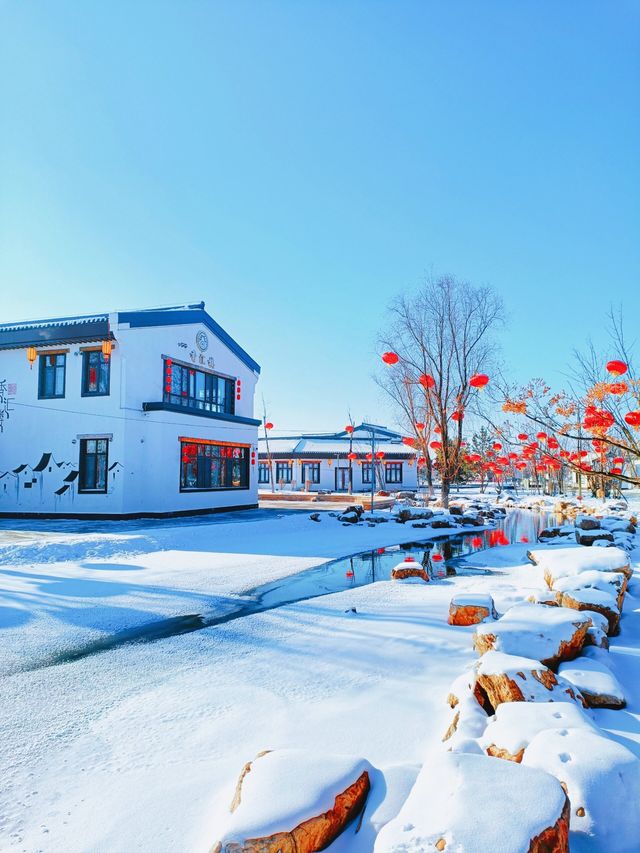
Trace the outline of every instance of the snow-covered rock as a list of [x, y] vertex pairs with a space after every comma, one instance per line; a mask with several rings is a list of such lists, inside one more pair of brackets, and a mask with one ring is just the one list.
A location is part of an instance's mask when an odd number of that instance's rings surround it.
[[276, 750], [261, 753], [243, 768], [229, 807], [214, 848], [215, 853], [256, 853], [310, 853], [324, 848], [340, 834], [346, 826], [364, 807], [370, 787], [371, 766], [366, 760], [345, 756], [334, 756], [298, 750]]
[[593, 588], [583, 588], [562, 592], [560, 598], [560, 603], [562, 607], [576, 610], [581, 612], [590, 611], [598, 612], [606, 618], [608, 626], [607, 633], [613, 636], [617, 633], [620, 615], [615, 593]]
[[571, 806], [570, 826], [572, 833], [588, 836], [593, 845], [585, 849], [610, 853], [638, 853], [640, 839], [640, 761], [625, 747], [602, 735], [584, 728], [571, 727], [540, 732], [525, 749], [522, 766], [538, 768], [552, 774], [566, 786]]
[[527, 602], [512, 606], [497, 622], [478, 625], [474, 637], [474, 646], [480, 654], [490, 650], [500, 651], [509, 654], [522, 656], [540, 661], [546, 666], [555, 667], [559, 662], [576, 657], [581, 651], [587, 630], [591, 624], [589, 617], [570, 609], [562, 607], [550, 607]]
[[625, 707], [626, 701], [622, 687], [616, 677], [604, 663], [583, 655], [579, 659], [559, 665], [558, 673], [567, 681], [575, 686], [580, 692], [589, 706], [594, 707], [617, 709]]
[[392, 568], [391, 573], [392, 580], [420, 579], [425, 582], [429, 582], [429, 577], [423, 565], [412, 558], [407, 558]]
[[374, 849], [375, 853], [429, 853], [437, 851], [454, 851], [458, 853], [541, 853], [544, 849], [563, 853], [568, 850], [569, 803], [560, 783], [549, 774], [513, 763], [473, 754], [446, 753], [428, 758], [408, 798], [397, 817], [380, 831]]
[[615, 594], [618, 608], [621, 609], [628, 582], [624, 574], [617, 572], [612, 572], [592, 570], [588, 570], [576, 576], [570, 576], [559, 578], [553, 582], [553, 590], [561, 593], [572, 590], [581, 589], [596, 589], [606, 592]]
[[560, 578], [580, 574], [587, 571], [594, 570], [608, 572], [621, 572], [629, 577], [631, 573], [629, 558], [626, 552], [616, 547], [598, 548], [583, 548], [577, 545], [572, 547], [564, 547], [553, 549], [535, 549], [528, 552], [529, 559], [536, 565], [540, 566], [549, 588], [553, 588], [556, 581]]
[[472, 688], [477, 700], [488, 712], [493, 713], [502, 702], [566, 702], [573, 701], [585, 705], [580, 693], [569, 683], [536, 660], [500, 652], [491, 651], [484, 654], [479, 660], [475, 669], [475, 682]]
[[496, 619], [497, 615], [492, 596], [488, 594], [475, 593], [453, 595], [450, 603], [448, 621], [449, 625], [466, 626], [478, 624], [489, 619]]
[[597, 732], [597, 727], [577, 704], [570, 702], [512, 702], [498, 705], [494, 716], [490, 718], [480, 739], [481, 748], [489, 755], [518, 762], [522, 760], [524, 750], [538, 733], [547, 729], [566, 728], [587, 728]]

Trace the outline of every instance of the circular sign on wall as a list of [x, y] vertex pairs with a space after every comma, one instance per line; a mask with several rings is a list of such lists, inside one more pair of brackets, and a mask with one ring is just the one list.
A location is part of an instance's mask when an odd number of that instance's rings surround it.
[[208, 338], [207, 333], [200, 329], [196, 336], [196, 344], [199, 350], [202, 352], [206, 351], [208, 347]]

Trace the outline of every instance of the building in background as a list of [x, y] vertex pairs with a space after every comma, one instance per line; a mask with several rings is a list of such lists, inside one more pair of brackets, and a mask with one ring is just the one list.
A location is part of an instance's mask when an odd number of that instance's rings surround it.
[[310, 434], [281, 437], [270, 436], [259, 440], [259, 484], [261, 489], [270, 489], [272, 476], [276, 489], [347, 492], [351, 484], [352, 492], [371, 491], [371, 479], [375, 472], [375, 488], [393, 491], [417, 489], [417, 460], [415, 450], [403, 444], [401, 435], [382, 426], [364, 423], [353, 428], [353, 432], [343, 431], [333, 434]]
[[254, 390], [261, 368], [204, 310], [204, 303], [0, 325], [0, 515], [18, 516], [117, 517], [156, 516], [255, 507], [257, 503], [257, 430], [260, 422], [254, 418]]

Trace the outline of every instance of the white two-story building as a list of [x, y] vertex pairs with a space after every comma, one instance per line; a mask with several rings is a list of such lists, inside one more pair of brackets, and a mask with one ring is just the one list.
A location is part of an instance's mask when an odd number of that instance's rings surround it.
[[159, 516], [256, 507], [257, 503], [257, 430], [260, 422], [254, 418], [254, 393], [260, 367], [206, 312], [203, 303], [0, 325], [0, 516], [58, 516], [92, 518]]

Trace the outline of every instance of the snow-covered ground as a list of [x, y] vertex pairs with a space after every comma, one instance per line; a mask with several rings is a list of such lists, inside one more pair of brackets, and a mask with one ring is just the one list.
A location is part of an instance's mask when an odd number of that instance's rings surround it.
[[[542, 588], [542, 570], [527, 562], [525, 543], [474, 554], [473, 563], [497, 570], [489, 576], [447, 578], [430, 583], [381, 582], [279, 608], [206, 629], [152, 643], [128, 645], [58, 666], [28, 669], [43, 656], [155, 618], [233, 607], [243, 591], [340, 555], [407, 541], [407, 528], [391, 523], [349, 528], [326, 516], [317, 524], [302, 513], [246, 521], [143, 529], [126, 535], [56, 533], [5, 537], [0, 541], [2, 668], [0, 715], [2, 784], [0, 804], [0, 849], [16, 851], [207, 851], [217, 838], [216, 814], [244, 763], [266, 748], [312, 748], [321, 753], [347, 753], [365, 758], [383, 774], [371, 794], [368, 818], [357, 835], [352, 825], [330, 850], [371, 853], [374, 826], [394, 818], [429, 752], [437, 747], [448, 724], [449, 709], [444, 700], [450, 684], [476, 656], [471, 643], [472, 629], [447, 625], [450, 596], [460, 593], [492, 593], [499, 613]], [[627, 709], [586, 712], [615, 739], [640, 756], [640, 586], [636, 574], [629, 585], [618, 637], [611, 638], [611, 665], [627, 696]], [[640, 550], [632, 553], [633, 566], [640, 567]]]

